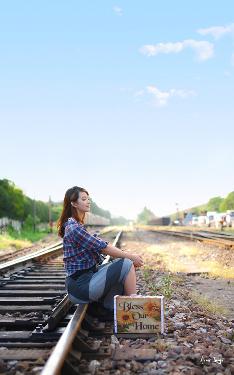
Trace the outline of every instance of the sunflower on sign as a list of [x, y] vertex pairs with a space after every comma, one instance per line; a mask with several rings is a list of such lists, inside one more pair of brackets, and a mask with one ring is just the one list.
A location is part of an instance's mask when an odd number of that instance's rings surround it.
[[134, 320], [131, 312], [127, 311], [119, 310], [121, 311], [117, 311], [117, 320], [120, 325], [129, 325], [135, 322], [134, 321]]
[[150, 317], [155, 318], [160, 318], [160, 303], [158, 304], [159, 303], [149, 301], [144, 304], [144, 310], [146, 314]]

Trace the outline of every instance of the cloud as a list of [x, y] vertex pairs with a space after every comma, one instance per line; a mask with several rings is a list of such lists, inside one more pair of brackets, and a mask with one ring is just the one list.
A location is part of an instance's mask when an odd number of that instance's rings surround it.
[[146, 87], [146, 92], [151, 95], [153, 96], [154, 102], [156, 106], [161, 107], [167, 105], [168, 101], [173, 97], [179, 97], [183, 99], [184, 99], [188, 97], [193, 96], [196, 94], [193, 90], [175, 89], [171, 89], [168, 91], [163, 91], [159, 90], [156, 86], [152, 85], [150, 85]]
[[114, 6], [113, 9], [115, 13], [119, 16], [122, 16], [123, 14], [122, 8], [121, 8], [118, 6]]
[[231, 24], [226, 26], [215, 26], [207, 28], [202, 28], [197, 30], [198, 33], [202, 35], [209, 35], [213, 36], [216, 40], [227, 34], [233, 33], [234, 35], [234, 23]]
[[136, 92], [135, 92], [134, 96], [137, 100], [141, 98], [147, 94], [151, 95], [152, 98], [153, 96], [153, 102], [156, 106], [161, 107], [165, 106], [167, 105], [169, 100], [173, 97], [178, 97], [182, 99], [188, 98], [188, 97], [196, 95], [196, 92], [192, 90], [178, 89], [170, 89], [167, 91], [162, 91], [155, 86], [153, 85], [148, 85], [144, 90], [140, 90]]
[[189, 40], [185, 40], [181, 42], [177, 42], [159, 43], [155, 45], [144, 45], [140, 50], [141, 53], [147, 56], [154, 56], [161, 53], [167, 54], [172, 53], [178, 53], [182, 51], [187, 48], [192, 48], [196, 53], [199, 61], [203, 61], [213, 57], [214, 53], [214, 46], [212, 43], [205, 41], [198, 41], [190, 39]]

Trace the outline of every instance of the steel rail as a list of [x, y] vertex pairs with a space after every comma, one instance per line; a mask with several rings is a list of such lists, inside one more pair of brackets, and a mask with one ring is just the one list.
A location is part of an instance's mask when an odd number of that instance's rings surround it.
[[[0, 264], [0, 272], [2, 271], [6, 271], [11, 268], [19, 266], [27, 262], [29, 262], [41, 257], [42, 257], [48, 254], [62, 250], [63, 245], [61, 240], [58, 242], [45, 248], [39, 250], [33, 253], [34, 254], [25, 255], [14, 260], [13, 260]], [[106, 228], [101, 231], [101, 234], [105, 234], [113, 230], [116, 227], [109, 227], [111, 228]]]
[[[57, 343], [43, 370], [42, 369], [41, 375], [58, 375], [60, 374], [67, 355], [72, 345], [74, 339], [80, 328], [86, 312], [88, 304], [78, 305], [77, 304], [77, 308], [74, 314], [64, 332]], [[122, 234], [121, 230], [117, 235], [112, 245], [116, 246]], [[107, 264], [111, 257], [108, 254], [102, 264]]]
[[[115, 240], [114, 240], [112, 245], [115, 246], [116, 246], [122, 234], [122, 231], [120, 231], [116, 236]], [[109, 262], [111, 258], [110, 255], [107, 255], [102, 263], [103, 264], [105, 264]]]
[[234, 242], [229, 239], [224, 239], [212, 236], [204, 235], [198, 233], [200, 232], [189, 232], [191, 233], [181, 232], [170, 231], [164, 230], [166, 231], [156, 231], [163, 234], [167, 234], [178, 237], [187, 238], [191, 240], [198, 240], [207, 243], [221, 246], [226, 247], [232, 247], [234, 246]]
[[78, 305], [76, 310], [68, 325], [65, 330], [54, 349], [41, 374], [42, 375], [48, 375], [59, 374], [61, 370], [64, 363], [66, 357], [71, 347], [75, 337], [80, 328], [88, 306], [88, 303], [83, 305]]
[[27, 262], [32, 261], [36, 259], [44, 256], [48, 254], [62, 250], [63, 244], [62, 246], [62, 241], [59, 241], [59, 242], [55, 244], [40, 250], [32, 254], [26, 255], [11, 261], [6, 262], [0, 265], [0, 271], [5, 271], [13, 267], [19, 266]]
[[141, 229], [149, 231], [156, 232], [161, 234], [165, 234], [177, 237], [179, 237], [192, 240], [196, 240], [200, 241], [214, 245], [231, 248], [234, 247], [234, 237], [232, 236], [228, 236], [228, 238], [223, 238], [223, 234], [217, 234], [213, 232], [209, 233], [208, 231], [205, 233], [201, 231], [196, 231], [198, 232], [191, 230], [192, 231], [171, 230], [169, 227], [168, 229], [157, 228], [153, 226], [149, 226], [141, 225], [143, 226], [138, 226], [138, 229]]

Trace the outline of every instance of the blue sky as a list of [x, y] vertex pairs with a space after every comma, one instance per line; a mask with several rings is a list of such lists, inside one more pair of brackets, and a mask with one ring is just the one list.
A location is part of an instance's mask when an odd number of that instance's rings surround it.
[[1, 4], [0, 25], [0, 128], [1, 132], [0, 155], [0, 178], [7, 178], [15, 182], [28, 196], [47, 201], [50, 195], [53, 201], [62, 200], [66, 189], [74, 185], [86, 187], [97, 204], [113, 214], [133, 218], [146, 206], [157, 215], [164, 215], [175, 211], [176, 203], [182, 209], [206, 202], [213, 196], [224, 196], [233, 190], [234, 180], [233, 174], [234, 156], [233, 150], [234, 128], [234, 5], [233, 1], [134, 1], [117, 2], [105, 1], [8, 1]]

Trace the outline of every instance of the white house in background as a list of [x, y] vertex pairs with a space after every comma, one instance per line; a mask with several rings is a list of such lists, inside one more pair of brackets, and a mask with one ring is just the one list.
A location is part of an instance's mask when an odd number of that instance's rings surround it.
[[231, 227], [234, 226], [234, 210], [227, 210], [226, 217], [227, 226]]
[[205, 215], [201, 215], [199, 216], [198, 217], [198, 225], [201, 226], [206, 225], [206, 216]]
[[210, 228], [210, 226], [215, 226], [215, 220], [217, 213], [216, 211], [208, 211], [206, 217], [206, 226], [207, 224]]
[[215, 226], [216, 228], [225, 227], [227, 226], [226, 217], [226, 213], [217, 213], [215, 217]]

